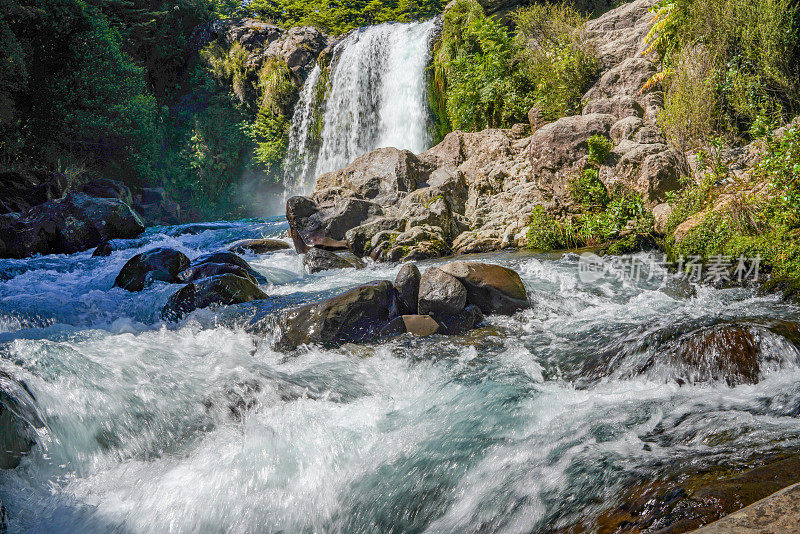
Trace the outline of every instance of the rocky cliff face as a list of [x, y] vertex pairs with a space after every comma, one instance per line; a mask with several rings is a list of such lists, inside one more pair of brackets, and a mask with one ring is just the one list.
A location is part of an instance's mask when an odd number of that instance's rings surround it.
[[666, 193], [679, 187], [679, 177], [689, 172], [685, 155], [669, 148], [655, 122], [663, 99], [658, 89], [640, 95], [640, 89], [656, 71], [654, 64], [641, 56], [642, 40], [648, 30], [654, 0], [636, 0], [589, 22], [588, 29], [598, 49], [603, 69], [600, 78], [585, 94], [583, 114], [565, 117], [549, 124], [540, 120], [536, 108], [529, 113], [530, 124], [519, 124], [510, 129], [493, 129], [472, 133], [457, 131], [448, 134], [440, 144], [419, 155], [386, 147], [360, 157], [345, 169], [319, 176], [311, 197], [289, 200], [286, 213], [300, 249], [309, 246], [350, 249], [354, 254], [388, 261], [411, 260], [456, 253], [482, 252], [524, 246], [526, 230], [535, 206], [542, 206], [553, 214], [567, 214], [577, 209], [569, 195], [568, 184], [587, 164], [589, 138], [599, 133], [614, 140], [614, 151], [600, 170], [600, 178], [609, 189], [619, 182], [641, 195], [652, 209], [664, 202]]

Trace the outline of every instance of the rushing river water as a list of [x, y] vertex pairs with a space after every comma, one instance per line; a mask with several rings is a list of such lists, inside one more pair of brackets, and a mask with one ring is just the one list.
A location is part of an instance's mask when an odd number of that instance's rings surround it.
[[[741, 289], [688, 288], [679, 283], [621, 282], [608, 278], [589, 285], [579, 282], [577, 255], [541, 256], [515, 252], [478, 257], [517, 269], [529, 290], [533, 308], [511, 317], [488, 317], [483, 328], [461, 337], [397, 338], [389, 342], [325, 350], [311, 346], [286, 355], [271, 349], [269, 332], [252, 335], [237, 323], [237, 313], [200, 310], [177, 325], [161, 324], [157, 312], [178, 285], [159, 284], [138, 294], [110, 288], [123, 263], [138, 251], [157, 246], [175, 247], [191, 257], [218, 249], [239, 238], [282, 234], [286, 224], [275, 219], [213, 224], [198, 233], [180, 235], [181, 227], [155, 228], [108, 258], [92, 258], [90, 253], [0, 261], [0, 369], [28, 384], [45, 424], [36, 447], [17, 469], [0, 472], [0, 498], [9, 512], [11, 532], [541, 532], [593, 520], [631, 480], [654, 479], [684, 464], [748, 461], [770, 450], [795, 450], [800, 442], [800, 372], [796, 347], [763, 327], [759, 335], [765, 356], [759, 384], [730, 387], [724, 381], [688, 383], [670, 365], [653, 365], [641, 374], [626, 373], [638, 358], [658, 357], [670, 336], [720, 322], [736, 322], [756, 328], [773, 320], [800, 321], [800, 308]], [[283, 251], [245, 258], [271, 282], [262, 286], [280, 309], [297, 302], [313, 300], [369, 280], [394, 278], [398, 265], [369, 265], [366, 269], [304, 274], [298, 255]], [[587, 360], [607, 351], [632, 360], [603, 378], [585, 370]]]

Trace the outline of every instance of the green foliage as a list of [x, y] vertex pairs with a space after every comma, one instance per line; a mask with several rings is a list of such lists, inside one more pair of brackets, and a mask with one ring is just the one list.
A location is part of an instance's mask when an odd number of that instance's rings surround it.
[[764, 154], [752, 171], [753, 184], [768, 184], [771, 190], [766, 194], [751, 196], [738, 193], [721, 208], [709, 210], [714, 198], [713, 187], [715, 174], [711, 173], [712, 178], [687, 189], [679, 196], [673, 199], [674, 214], [669, 226], [674, 227], [691, 216], [701, 219], [678, 244], [673, 238], [666, 243], [668, 252], [672, 258], [695, 256], [707, 262], [712, 256], [749, 257], [762, 257], [762, 270], [771, 274], [766, 286], [769, 290], [780, 288], [795, 297], [800, 296], [800, 187], [800, 130], [791, 127], [785, 135], [777, 139], [768, 138], [764, 140]]
[[453, 128], [472, 131], [492, 127], [501, 127], [522, 120], [533, 102], [529, 80], [517, 67], [515, 56], [516, 50], [507, 29], [499, 22], [485, 16], [480, 5], [473, 0], [458, 0], [445, 14], [442, 38], [435, 51], [434, 66], [434, 77], [436, 90], [442, 95], [447, 119], [439, 121]]
[[287, 27], [296, 26], [314, 26], [327, 33], [340, 36], [353, 28], [392, 21], [406, 22], [430, 17], [440, 12], [444, 4], [441, 0], [353, 0], [346, 2], [327, 0], [251, 0], [243, 8], [247, 14]]
[[610, 155], [613, 147], [613, 143], [611, 139], [603, 135], [595, 134], [590, 137], [587, 141], [588, 153], [588, 163], [592, 166], [599, 166], [605, 163]]
[[516, 27], [515, 43], [520, 64], [533, 89], [533, 102], [539, 108], [543, 118], [552, 120], [580, 111], [582, 94], [598, 70], [599, 64], [594, 47], [589, 40], [585, 30], [586, 17], [568, 3], [555, 4], [534, 4], [516, 11], [513, 16]]
[[790, 117], [800, 109], [800, 32], [797, 27], [800, 16], [800, 4], [792, 0], [767, 0], [756, 2], [748, 0], [677, 0], [659, 4], [647, 42], [652, 50], [660, 55], [664, 67], [661, 74], [642, 89], [647, 90], [656, 81], [662, 81], [666, 89], [665, 106], [660, 121], [672, 143], [682, 148], [700, 144], [710, 136], [718, 132], [734, 135], [746, 135], [767, 116], [772, 123]]
[[536, 206], [533, 211], [531, 216], [530, 225], [527, 232], [527, 242], [528, 248], [541, 251], [546, 251], [572, 248], [576, 248], [583, 245], [578, 239], [577, 232], [570, 221], [563, 222], [549, 215], [542, 206]]
[[490, 127], [507, 127], [517, 122], [525, 122], [529, 108], [536, 105], [544, 118], [554, 119], [579, 110], [581, 96], [597, 69], [597, 60], [584, 31], [585, 17], [567, 4], [547, 5], [535, 4], [514, 13], [516, 33], [513, 37], [501, 22], [485, 15], [482, 7], [474, 0], [457, 0], [445, 14], [441, 38], [435, 47], [429, 99], [436, 121], [435, 138], [439, 139], [452, 129], [473, 131]]
[[598, 170], [589, 168], [585, 170], [580, 176], [570, 182], [568, 185], [571, 196], [574, 201], [585, 209], [592, 210], [605, 208], [608, 204], [609, 200], [609, 194], [606, 187], [599, 178]]

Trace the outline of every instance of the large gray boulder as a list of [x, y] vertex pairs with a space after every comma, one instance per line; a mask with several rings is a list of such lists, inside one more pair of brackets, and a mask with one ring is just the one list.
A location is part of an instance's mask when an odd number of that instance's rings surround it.
[[404, 194], [418, 188], [420, 183], [427, 179], [426, 168], [414, 154], [409, 151], [389, 147], [375, 150], [359, 157], [344, 169], [323, 174], [317, 178], [316, 190], [342, 188], [351, 191], [360, 197], [384, 206], [394, 205]]
[[8, 214], [0, 216], [0, 257], [22, 258], [37, 254], [51, 254], [58, 253], [69, 254], [93, 248], [110, 239], [136, 237], [144, 231], [144, 224], [128, 205], [117, 199], [109, 199], [90, 197], [84, 194], [72, 193], [62, 199], [52, 200], [31, 208], [20, 214]]
[[198, 267], [204, 264], [211, 263], [234, 265], [240, 267], [248, 272], [250, 276], [260, 284], [269, 282], [264, 276], [253, 268], [249, 263], [239, 256], [231, 252], [224, 251], [220, 251], [202, 255], [194, 259], [191, 264], [191, 267]]
[[393, 288], [391, 282], [383, 281], [360, 286], [321, 302], [310, 304], [285, 313], [279, 320], [279, 337], [276, 343], [277, 347], [284, 350], [292, 350], [304, 344], [319, 344], [325, 346], [336, 346], [348, 342], [362, 342], [376, 339], [380, 330], [390, 319], [390, 309], [393, 303]]
[[457, 279], [466, 289], [468, 303], [477, 306], [484, 315], [495, 314], [510, 315], [521, 309], [530, 307], [526, 289], [518, 273], [511, 269], [498, 265], [482, 263], [461, 261], [446, 264], [439, 267], [441, 271]]
[[128, 291], [135, 292], [141, 291], [155, 281], [160, 281], [171, 283], [179, 281], [178, 275], [190, 266], [190, 260], [182, 252], [169, 248], [159, 247], [136, 255], [127, 261], [114, 281], [114, 287], [120, 287]]
[[418, 305], [418, 312], [423, 315], [431, 314], [435, 317], [442, 316], [456, 315], [464, 309], [467, 303], [467, 290], [459, 280], [436, 267], [429, 267], [422, 275], [419, 288]]
[[412, 263], [407, 263], [400, 268], [395, 280], [394, 285], [397, 292], [400, 309], [400, 313], [404, 315], [410, 315], [417, 314], [421, 274], [417, 266]]

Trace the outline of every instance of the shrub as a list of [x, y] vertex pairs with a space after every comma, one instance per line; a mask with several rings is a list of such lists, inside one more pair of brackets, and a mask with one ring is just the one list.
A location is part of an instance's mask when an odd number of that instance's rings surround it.
[[575, 248], [583, 244], [579, 242], [574, 226], [569, 222], [563, 222], [548, 214], [542, 206], [536, 206], [532, 213], [527, 234], [527, 246], [531, 249], [543, 251], [555, 250], [571, 248]]
[[587, 210], [595, 210], [605, 208], [609, 201], [609, 195], [605, 186], [599, 178], [599, 172], [595, 169], [586, 169], [580, 176], [570, 182], [568, 187], [573, 200]]
[[588, 163], [591, 165], [596, 167], [604, 164], [608, 159], [611, 153], [613, 146], [611, 139], [603, 135], [596, 134], [587, 139], [588, 151]]
[[515, 43], [521, 66], [534, 89], [534, 101], [545, 119], [555, 119], [579, 111], [582, 94], [598, 70], [599, 64], [595, 50], [585, 31], [586, 18], [568, 3], [555, 4], [534, 4], [517, 10], [513, 16], [516, 27]]

